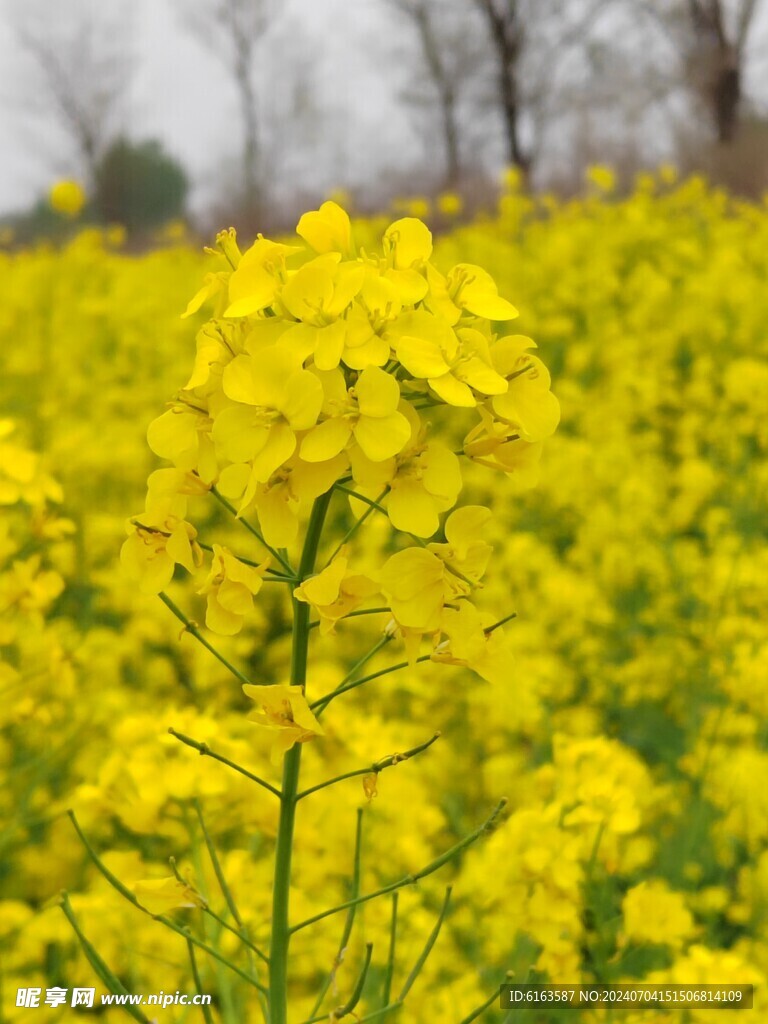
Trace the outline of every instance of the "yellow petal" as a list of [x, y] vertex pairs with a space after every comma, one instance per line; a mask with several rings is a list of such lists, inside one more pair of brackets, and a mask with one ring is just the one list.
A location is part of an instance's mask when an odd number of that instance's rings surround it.
[[314, 323], [333, 297], [333, 278], [331, 272], [324, 266], [311, 263], [300, 268], [289, 280], [283, 289], [281, 296], [282, 302], [293, 316], [300, 320]]
[[434, 501], [415, 478], [406, 478], [393, 488], [388, 500], [388, 512], [391, 523], [396, 529], [411, 533], [419, 537], [425, 538], [433, 535], [439, 527], [439, 520]]
[[322, 462], [334, 458], [343, 450], [351, 435], [351, 428], [346, 420], [339, 418], [333, 418], [316, 425], [303, 439], [300, 450], [300, 457], [309, 463]]
[[355, 439], [365, 455], [374, 462], [386, 460], [399, 453], [410, 440], [410, 423], [400, 412], [393, 412], [389, 416], [378, 418], [361, 417], [353, 430]]
[[433, 442], [428, 445], [427, 450], [421, 461], [423, 467], [421, 481], [424, 488], [432, 495], [442, 503], [447, 501], [451, 506], [455, 501], [462, 487], [462, 477], [458, 458], [453, 452], [440, 442]]
[[461, 551], [482, 540], [487, 532], [487, 528], [493, 517], [489, 509], [483, 506], [467, 505], [454, 511], [447, 519], [445, 529], [446, 538], [449, 544]]
[[317, 329], [315, 337], [314, 352], [314, 363], [319, 370], [326, 371], [334, 369], [339, 365], [344, 348], [346, 333], [346, 325], [343, 320], [339, 320], [334, 323], [325, 327]]
[[296, 459], [293, 464], [293, 471], [291, 477], [291, 486], [297, 498], [305, 500], [313, 500], [326, 492], [348, 470], [349, 462], [345, 455], [340, 453], [332, 459], [316, 463]]
[[279, 407], [293, 430], [306, 430], [314, 426], [319, 416], [323, 401], [323, 388], [318, 378], [313, 374], [304, 370], [299, 370], [288, 377], [283, 399]]
[[278, 422], [273, 424], [269, 432], [269, 436], [265, 445], [252, 461], [254, 478], [260, 482], [266, 483], [275, 471], [288, 461], [296, 447], [296, 438], [294, 432], [287, 424]]
[[440, 376], [449, 372], [450, 368], [439, 345], [431, 338], [406, 336], [399, 339], [396, 346], [397, 359], [414, 377], [423, 379]]
[[260, 526], [267, 542], [274, 547], [288, 547], [295, 541], [298, 531], [299, 524], [296, 509], [297, 503], [291, 500], [289, 490], [285, 487], [271, 487], [263, 494], [257, 497], [257, 509]]
[[264, 424], [257, 412], [248, 406], [239, 405], [226, 408], [213, 421], [212, 436], [220, 457], [236, 463], [248, 462], [260, 452], [267, 442], [270, 434], [270, 427]]
[[204, 417], [191, 411], [187, 412], [180, 408], [173, 408], [152, 421], [147, 429], [147, 438], [149, 446], [154, 453], [160, 457], [178, 463], [195, 455], [198, 447], [198, 426], [206, 421]]
[[243, 616], [227, 610], [221, 605], [214, 594], [209, 594], [207, 598], [206, 619], [206, 627], [216, 633], [223, 636], [232, 636], [237, 634], [243, 626]]
[[248, 484], [251, 474], [251, 466], [245, 463], [237, 463], [227, 467], [221, 472], [218, 483], [218, 490], [226, 497], [233, 500], [237, 500], [241, 498]]
[[355, 394], [361, 416], [378, 418], [388, 416], [396, 410], [400, 400], [400, 390], [396, 379], [378, 367], [369, 367], [362, 371], [355, 386]]
[[297, 226], [297, 234], [301, 237], [318, 253], [335, 251], [345, 255], [350, 253], [352, 249], [351, 223], [348, 215], [339, 205], [332, 201], [325, 201], [318, 210], [307, 212], [301, 217]]
[[250, 355], [239, 355], [225, 367], [222, 376], [222, 387], [225, 395], [235, 401], [253, 405], [257, 404], [252, 371], [253, 364]]
[[505, 378], [500, 375], [480, 358], [475, 356], [468, 359], [461, 368], [461, 378], [474, 389], [485, 395], [493, 395], [504, 394], [508, 389], [508, 384]]
[[391, 351], [389, 342], [378, 335], [371, 334], [367, 341], [354, 347], [350, 347], [347, 343], [342, 356], [342, 362], [351, 369], [363, 370], [370, 366], [383, 367], [389, 360]]
[[334, 561], [317, 575], [304, 582], [293, 594], [300, 599], [317, 606], [331, 605], [339, 596], [341, 582], [347, 570], [347, 558], [338, 556]]
[[140, 904], [152, 914], [156, 916], [164, 914], [173, 909], [205, 906], [205, 900], [191, 887], [172, 876], [167, 878], [137, 881], [133, 886], [133, 891]]
[[429, 259], [432, 252], [432, 235], [426, 225], [420, 220], [416, 218], [404, 218], [392, 223], [385, 232], [383, 238], [385, 252], [391, 252], [393, 256], [394, 267], [398, 270], [406, 270]]
[[490, 274], [480, 267], [469, 264], [457, 264], [448, 276], [449, 287], [459, 286], [454, 300], [462, 307], [475, 315], [494, 320], [508, 320], [518, 316], [519, 312], [511, 303], [499, 296], [497, 286]]
[[446, 403], [456, 407], [470, 408], [476, 406], [477, 402], [469, 386], [459, 380], [449, 372], [439, 377], [430, 377], [428, 382], [433, 391]]
[[188, 572], [193, 572], [195, 567], [194, 558], [190, 537], [190, 533], [185, 528], [186, 524], [182, 524], [173, 531], [166, 544], [166, 550], [169, 556], [173, 561], [187, 569]]

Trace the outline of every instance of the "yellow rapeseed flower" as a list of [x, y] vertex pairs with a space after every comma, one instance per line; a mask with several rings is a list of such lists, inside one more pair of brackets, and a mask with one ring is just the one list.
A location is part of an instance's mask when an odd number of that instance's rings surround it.
[[310, 709], [301, 688], [287, 684], [262, 685], [244, 684], [243, 689], [248, 697], [255, 701], [258, 709], [250, 713], [248, 717], [260, 727], [269, 731], [272, 736], [271, 758], [274, 764], [281, 762], [284, 753], [296, 743], [303, 743], [325, 733]]
[[49, 199], [52, 208], [68, 217], [74, 218], [80, 213], [86, 201], [86, 197], [81, 185], [73, 180], [60, 180], [54, 184], [50, 190]]

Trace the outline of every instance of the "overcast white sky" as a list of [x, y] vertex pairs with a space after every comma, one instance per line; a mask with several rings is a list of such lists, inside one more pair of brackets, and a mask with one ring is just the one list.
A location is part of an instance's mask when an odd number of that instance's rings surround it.
[[[265, 129], [265, 149], [273, 183], [289, 191], [305, 188], [305, 199], [316, 199], [335, 187], [353, 187], [369, 179], [374, 170], [380, 179], [398, 179], [407, 191], [408, 175], [420, 167], [439, 166], [440, 151], [432, 152], [397, 96], [405, 82], [407, 60], [397, 46], [407, 44], [408, 32], [380, 0], [274, 0], [281, 11], [265, 40], [259, 74], [259, 112]], [[52, 30], [85, 9], [103, 21], [129, 10], [133, 31], [118, 35], [118, 46], [135, 53], [135, 77], [122, 111], [127, 132], [134, 139], [158, 138], [185, 166], [193, 182], [192, 207], [203, 209], [223, 191], [228, 169], [236, 166], [242, 137], [236, 93], [215, 57], [184, 25], [184, 12], [199, 0], [0, 0], [0, 212], [21, 208], [46, 191], [53, 178], [74, 171], [71, 159], [53, 121], [31, 115], [29, 107], [36, 83], [26, 56], [20, 52], [11, 23], [33, 8], [51, 20]], [[753, 35], [764, 45], [749, 61], [747, 87], [752, 96], [768, 98], [768, 63], [765, 52], [768, 35], [768, 0], [763, 0], [761, 23]], [[489, 149], [487, 159], [500, 162], [500, 149]], [[631, 23], [620, 34], [632, 38]]]
[[[378, 0], [281, 0], [282, 12], [265, 40], [260, 102], [262, 118], [269, 122], [269, 158], [279, 182], [292, 184], [310, 180], [315, 193], [358, 182], [369, 170], [373, 154], [382, 170], [402, 165], [404, 152], [412, 151], [414, 166], [423, 158], [418, 139], [395, 98], [403, 79], [396, 69], [384, 67], [388, 47], [381, 42], [392, 27]], [[124, 122], [132, 138], [157, 137], [188, 169], [194, 185], [193, 199], [198, 207], [218, 192], [228, 163], [236, 160], [241, 138], [236, 94], [216, 58], [182, 23], [185, 0], [131, 0], [136, 74], [130, 93], [125, 99]], [[17, 6], [31, 0], [8, 0], [0, 10], [0, 135], [3, 157], [0, 161], [0, 211], [25, 205], [46, 189], [55, 173], [72, 169], [67, 150], [55, 133], [55, 126], [29, 114], [28, 92], [33, 83], [27, 57], [19, 51], [12, 26]], [[113, 14], [122, 8], [124, 0], [39, 0], [51, 17], [62, 18], [90, 3], [95, 11]], [[297, 88], [300, 102], [308, 100], [323, 117], [313, 117], [311, 110], [298, 122], [291, 108]]]

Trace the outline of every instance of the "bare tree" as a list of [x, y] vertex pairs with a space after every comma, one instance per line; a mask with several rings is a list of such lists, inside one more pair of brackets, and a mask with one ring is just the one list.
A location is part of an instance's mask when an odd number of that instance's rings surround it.
[[728, 17], [722, 0], [686, 0], [690, 22], [689, 50], [685, 54], [691, 82], [702, 96], [718, 141], [722, 143], [732, 142], [738, 130], [740, 108], [743, 92], [744, 66], [746, 47], [759, 5], [758, 0], [741, 0], [732, 11], [732, 18]]
[[572, 82], [568, 80], [568, 64], [576, 57], [576, 63], [587, 67], [592, 28], [611, 10], [617, 0], [501, 0], [473, 0], [484, 21], [493, 68], [492, 91], [501, 116], [505, 140], [505, 156], [508, 162], [528, 174], [535, 159], [549, 120], [573, 113]]
[[185, 24], [220, 60], [230, 75], [236, 90], [241, 113], [243, 132], [243, 157], [242, 174], [245, 203], [253, 210], [258, 204], [261, 192], [259, 120], [256, 88], [254, 78], [257, 54], [274, 13], [274, 0], [197, 0], [194, 4], [185, 3], [179, 9]]
[[511, 164], [518, 167], [526, 173], [530, 166], [530, 154], [523, 149], [521, 138], [521, 67], [526, 38], [524, 15], [519, 0], [475, 0], [485, 18], [495, 58], [498, 95], [507, 141], [507, 158]]
[[478, 68], [481, 57], [481, 44], [478, 38], [478, 21], [464, 0], [387, 0], [388, 4], [410, 21], [420, 50], [421, 67], [413, 76], [404, 98], [419, 108], [436, 106], [445, 162], [445, 184], [450, 187], [457, 183], [462, 173], [463, 102], [470, 99], [473, 86], [478, 79]]
[[12, 8], [12, 23], [21, 51], [35, 79], [24, 91], [25, 105], [41, 128], [40, 135], [45, 138], [50, 132], [52, 119], [70, 142], [77, 162], [91, 184], [95, 179], [99, 160], [110, 143], [121, 131], [127, 93], [134, 67], [130, 43], [130, 21], [127, 7], [112, 10], [108, 17], [81, 3], [68, 7], [67, 18], [52, 18], [46, 5], [28, 1]]
[[743, 106], [745, 73], [749, 48], [764, 0], [647, 0], [638, 8], [650, 16], [662, 38], [674, 48], [678, 59], [679, 87], [686, 90], [702, 108], [712, 133], [720, 144], [732, 143], [738, 134]]

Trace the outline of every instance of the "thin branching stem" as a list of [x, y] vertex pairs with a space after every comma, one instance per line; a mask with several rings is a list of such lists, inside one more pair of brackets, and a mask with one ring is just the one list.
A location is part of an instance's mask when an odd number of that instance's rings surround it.
[[397, 1001], [404, 1002], [410, 990], [421, 972], [438, 937], [447, 912], [451, 897], [452, 887], [447, 886], [443, 904], [437, 921], [426, 943], [424, 948], [404, 984]]
[[259, 530], [242, 517], [238, 516], [236, 508], [214, 487], [211, 487], [210, 492], [215, 499], [242, 524], [247, 531], [259, 541], [262, 545], [282, 566], [289, 577], [295, 578], [295, 572], [289, 561], [275, 548], [268, 543]]
[[[418, 656], [412, 663], [407, 661], [397, 663], [358, 679], [352, 678], [355, 669], [351, 670], [338, 686], [332, 691], [310, 704], [311, 709], [321, 708], [323, 712], [331, 701], [342, 694], [376, 679], [426, 661], [432, 660], [432, 654]], [[517, 612], [508, 615], [485, 629], [484, 634], [489, 635], [509, 621], [517, 617]]]
[[213, 948], [200, 940], [187, 928], [179, 926], [171, 919], [164, 915], [154, 915], [140, 904], [137, 898], [106, 866], [96, 852], [83, 832], [73, 811], [69, 809], [68, 814], [82, 843], [91, 859], [99, 871], [112, 887], [134, 906], [143, 913], [162, 924], [186, 940], [190, 941], [196, 946], [223, 964], [259, 991], [266, 994], [266, 989], [261, 983]]
[[390, 1005], [391, 991], [395, 965], [398, 911], [399, 892], [395, 891], [392, 895], [392, 909], [390, 921], [390, 936], [387, 962], [384, 981], [382, 1001], [382, 1012]]
[[[324, 981], [310, 1015], [313, 1019], [317, 1014], [341, 964], [350, 939], [357, 908], [357, 903], [349, 908], [336, 956], [331, 970]], [[361, 874], [362, 822], [363, 812], [362, 808], [358, 808], [357, 815], [352, 881], [350, 892], [351, 898], [356, 898], [360, 895]]]
[[[412, 667], [411, 662], [405, 661], [387, 667], [356, 680], [351, 678], [353, 673], [351, 671], [334, 690], [310, 704], [310, 709], [320, 708], [323, 712], [328, 704], [338, 696], [366, 683], [403, 669]], [[431, 655], [423, 655], [415, 659], [413, 665], [431, 660]]]
[[370, 509], [378, 511], [384, 515], [388, 515], [387, 511], [378, 501], [367, 497], [339, 482], [333, 486], [338, 490], [359, 501], [369, 506]]
[[330, 701], [351, 687], [350, 682], [356, 675], [392, 638], [390, 634], [384, 634], [358, 661], [347, 673], [338, 685], [335, 690], [313, 702], [309, 705], [318, 718], [322, 715]]
[[[344, 622], [351, 618], [362, 617], [377, 614], [387, 614], [391, 615], [391, 609], [388, 607], [378, 607], [370, 609], [360, 609], [350, 612], [337, 621]], [[312, 629], [319, 627], [321, 623], [320, 620], [315, 620], [309, 623], [309, 628]]]
[[[268, 575], [264, 578], [264, 582], [294, 582], [294, 576], [283, 576], [277, 571], [266, 566], [264, 570]], [[152, 533], [167, 537], [172, 535], [168, 532], [155, 527], [151, 527], [136, 519], [131, 519], [130, 522], [139, 529], [147, 533]], [[257, 569], [261, 569], [263, 564], [237, 554], [235, 556], [239, 562]], [[198, 547], [210, 553], [214, 553], [214, 546], [199, 540], [195, 540]]]
[[276, 787], [230, 759], [214, 751], [205, 743], [197, 741], [169, 727], [168, 732], [182, 743], [198, 751], [201, 756], [208, 756], [231, 768], [270, 792], [280, 799], [280, 791]]
[[[352, 538], [363, 525], [375, 509], [369, 506], [350, 528], [338, 544], [331, 555], [326, 562], [326, 567], [331, 563], [341, 550]], [[376, 504], [380, 503], [389, 491], [389, 486], [386, 486], [376, 500]], [[343, 490], [343, 487], [338, 488]]]
[[221, 919], [217, 917], [220, 923], [238, 935], [248, 948], [257, 954], [264, 962], [268, 964], [268, 958], [249, 938], [246, 927], [241, 917], [223, 872], [214, 844], [206, 826], [199, 800], [195, 798], [193, 803], [198, 819], [205, 844], [220, 888], [228, 908], [239, 930], [234, 929]]
[[485, 635], [488, 636], [507, 623], [517, 618], [517, 612], [512, 612], [484, 630]]
[[[199, 996], [203, 997], [202, 983], [198, 967], [193, 944], [188, 937], [186, 941], [190, 961], [190, 965], [196, 990]], [[206, 1024], [214, 1024], [212, 1014], [209, 1006], [205, 1002], [201, 1002], [201, 1011]]]
[[[335, 487], [352, 497], [366, 504], [371, 508], [379, 512], [384, 515], [388, 515], [386, 509], [377, 501], [372, 500], [350, 488], [337, 483]], [[442, 559], [446, 568], [450, 573], [463, 581], [473, 590], [481, 586], [478, 582], [471, 579], [454, 566], [448, 560]], [[407, 531], [403, 531], [415, 541], [420, 546], [426, 548], [429, 542], [418, 536]]]
[[486, 821], [475, 830], [417, 872], [410, 874], [399, 880], [354, 900], [350, 900], [312, 916], [291, 928], [292, 933], [303, 929], [327, 917], [344, 910], [355, 904], [361, 904], [407, 886], [414, 885], [437, 870], [479, 839], [484, 834], [492, 829], [508, 801], [504, 798], [498, 804]]
[[[114, 974], [82, 931], [70, 904], [68, 894], [64, 891], [61, 895], [60, 906], [81, 945], [85, 956], [96, 974], [109, 991], [117, 995], [128, 995], [127, 989]], [[151, 1024], [148, 1018], [134, 1006], [126, 1003], [125, 1008], [132, 1017], [143, 1024]]]
[[225, 877], [222, 870], [218, 855], [205, 822], [199, 800], [194, 797], [193, 804], [203, 837], [219, 886], [228, 908], [238, 926], [243, 927], [243, 923]]
[[357, 1005], [360, 999], [371, 962], [373, 947], [373, 943], [366, 943], [366, 951], [363, 965], [352, 993], [348, 1001], [334, 1010], [330, 1016], [330, 1021], [334, 1022], [341, 1019], [351, 1013]]
[[172, 600], [162, 590], [158, 595], [161, 600], [184, 626], [187, 631], [224, 665], [241, 683], [250, 684], [250, 680], [224, 657], [202, 634], [198, 626], [184, 614]]
[[476, 1020], [499, 999], [499, 989], [497, 988], [485, 1001], [468, 1015], [461, 1020], [460, 1024], [471, 1024]]
[[247, 949], [257, 954], [264, 963], [268, 963], [268, 959], [266, 955], [252, 943], [242, 930], [233, 926], [207, 905], [201, 909], [222, 927], [239, 938]]
[[302, 799], [318, 791], [345, 780], [363, 775], [378, 774], [388, 768], [399, 764], [413, 757], [426, 750], [442, 735], [438, 731], [427, 741], [413, 748], [402, 753], [396, 753], [385, 757], [364, 768], [356, 769], [317, 784], [302, 791], [297, 796], [297, 801]]
[[402, 1003], [396, 1002], [389, 1005], [371, 1012], [362, 1017], [358, 1018], [356, 1024], [365, 1024], [370, 1021], [379, 1020], [392, 1011], [402, 1008]]

